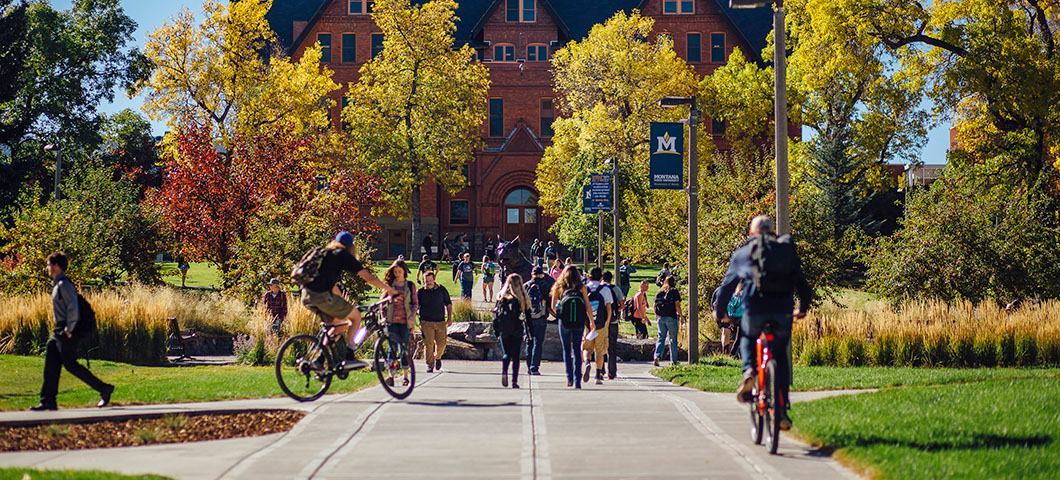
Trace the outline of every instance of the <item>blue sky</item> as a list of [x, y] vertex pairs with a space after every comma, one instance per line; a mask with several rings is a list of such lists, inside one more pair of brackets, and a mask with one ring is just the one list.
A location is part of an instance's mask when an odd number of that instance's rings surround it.
[[[201, 1], [168, 0], [164, 1], [152, 0], [122, 0], [121, 4], [128, 15], [136, 21], [138, 25], [132, 45], [142, 49], [147, 33], [156, 29], [173, 16], [182, 8], [186, 6], [196, 12], [201, 6]], [[923, 162], [929, 164], [944, 163], [949, 143], [949, 125], [945, 124], [928, 132], [928, 141], [921, 155]], [[127, 98], [124, 92], [119, 92], [113, 103], [104, 104], [99, 107], [101, 112], [114, 113], [130, 107], [141, 113], [142, 99], [138, 97], [131, 99]], [[71, 8], [72, 0], [52, 0], [52, 4], [56, 9], [63, 10]], [[154, 133], [160, 136], [166, 129], [164, 122], [152, 122]], [[804, 128], [804, 136], [808, 136], [811, 132]]]

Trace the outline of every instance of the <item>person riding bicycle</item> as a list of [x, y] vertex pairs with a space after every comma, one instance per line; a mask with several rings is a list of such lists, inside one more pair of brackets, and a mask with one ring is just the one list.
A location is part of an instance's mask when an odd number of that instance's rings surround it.
[[[399, 301], [400, 297], [398, 292], [381, 281], [356, 258], [357, 253], [353, 235], [345, 230], [337, 234], [334, 240], [325, 246], [325, 253], [315, 277], [311, 282], [305, 284], [301, 291], [302, 302], [307, 308], [318, 311], [323, 321], [337, 326], [340, 331], [348, 325], [352, 327], [350, 331], [355, 332], [360, 328], [361, 316], [359, 310], [346, 300], [338, 289], [338, 282], [344, 270], [353, 273], [371, 285], [382, 290]], [[347, 347], [344, 367], [350, 369], [367, 367], [366, 363], [356, 358], [354, 352], [357, 346], [353, 334], [346, 335]]]
[[[737, 392], [739, 402], [749, 403], [756, 376], [755, 342], [766, 323], [774, 324], [774, 348], [777, 365], [777, 375], [780, 379], [782, 403], [777, 410], [781, 428], [787, 430], [792, 425], [786, 410], [791, 407], [788, 395], [791, 379], [791, 361], [790, 342], [793, 319], [805, 317], [812, 295], [812, 290], [803, 273], [799, 259], [789, 239], [782, 237], [778, 240], [774, 234], [773, 220], [763, 214], [752, 220], [749, 233], [751, 237], [747, 243], [734, 252], [713, 308], [716, 322], [728, 317], [728, 305], [739, 283], [743, 283], [742, 301], [744, 312], [740, 328], [740, 349], [744, 376]], [[793, 293], [799, 296], [799, 308], [795, 309]]]

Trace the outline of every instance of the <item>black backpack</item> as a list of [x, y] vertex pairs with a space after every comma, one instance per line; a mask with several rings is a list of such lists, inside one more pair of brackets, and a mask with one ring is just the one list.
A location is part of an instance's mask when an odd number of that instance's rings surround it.
[[91, 306], [79, 292], [77, 298], [79, 314], [79, 318], [72, 333], [75, 336], [82, 337], [93, 334], [97, 329], [96, 317], [94, 311]]
[[526, 292], [531, 304], [530, 309], [530, 316], [534, 319], [540, 319], [548, 316], [548, 311], [545, 304], [545, 299], [542, 290], [537, 281], [533, 280], [526, 283], [525, 286]]
[[795, 244], [787, 234], [779, 238], [768, 235], [760, 235], [753, 240], [751, 247], [750, 256], [752, 271], [752, 282], [757, 292], [778, 294], [789, 293], [794, 291], [800, 266]]
[[634, 298], [631, 297], [624, 302], [623, 310], [623, 314], [626, 319], [632, 320], [636, 312], [636, 304]]
[[566, 290], [560, 299], [557, 309], [557, 316], [560, 320], [561, 326], [567, 329], [579, 329], [584, 328], [588, 320], [585, 310], [585, 301], [580, 291], [576, 290]]
[[520, 311], [518, 300], [511, 298], [502, 298], [497, 301], [493, 311], [494, 317], [493, 325], [496, 333], [512, 333], [521, 331], [521, 326], [520, 317], [522, 312]]
[[604, 328], [607, 324], [607, 317], [603, 295], [600, 292], [605, 286], [601, 284], [594, 289], [589, 290], [588, 295], [590, 304], [595, 304], [599, 306], [594, 312], [595, 317], [594, 324], [597, 329]]
[[677, 314], [675, 302], [669, 299], [668, 296], [669, 291], [664, 291], [660, 290], [656, 295], [654, 302], [654, 308], [655, 312], [658, 317], [676, 317]]
[[320, 267], [329, 250], [322, 248], [314, 248], [306, 253], [293, 267], [289, 277], [296, 283], [303, 286], [313, 282], [319, 274]]
[[630, 281], [630, 277], [626, 267], [624, 266], [619, 268], [619, 285], [629, 285]]

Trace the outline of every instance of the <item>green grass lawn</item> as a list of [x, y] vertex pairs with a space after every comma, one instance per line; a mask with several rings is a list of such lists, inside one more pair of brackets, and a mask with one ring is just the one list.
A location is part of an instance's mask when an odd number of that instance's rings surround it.
[[[185, 282], [185, 286], [192, 287], [202, 287], [221, 288], [222, 283], [219, 272], [216, 267], [208, 263], [202, 262], [189, 263], [189, 268]], [[164, 282], [171, 285], [177, 286], [181, 286], [181, 275], [176, 263], [171, 262], [160, 264]]]
[[[91, 370], [104, 381], [117, 386], [112, 401], [118, 405], [171, 403], [283, 396], [271, 367], [254, 367], [241, 365], [189, 367], [144, 367], [112, 362], [95, 360], [91, 362]], [[16, 410], [25, 409], [38, 403], [44, 362], [43, 357], [29, 357], [0, 355], [0, 410]], [[64, 370], [61, 378], [58, 399], [59, 406], [63, 408], [93, 406], [100, 399], [97, 393]], [[377, 381], [374, 374], [356, 370], [345, 380], [335, 379], [329, 392], [336, 393], [353, 391], [372, 385]]]
[[0, 479], [23, 480], [168, 480], [168, 477], [152, 475], [135, 475], [131, 476], [108, 472], [94, 471], [50, 470], [24, 469], [22, 468], [0, 468]]
[[830, 398], [798, 405], [792, 412], [795, 435], [836, 453], [840, 460], [873, 478], [906, 479], [941, 478], [988, 479], [1054, 479], [1060, 467], [1060, 378], [1055, 377], [1006, 379], [888, 389], [876, 393]]

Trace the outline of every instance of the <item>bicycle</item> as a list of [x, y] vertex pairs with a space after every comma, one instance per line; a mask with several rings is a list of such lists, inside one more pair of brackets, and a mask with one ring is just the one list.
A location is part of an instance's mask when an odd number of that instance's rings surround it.
[[[344, 334], [337, 332], [337, 325], [332, 325], [321, 319], [321, 331], [314, 335], [303, 334], [295, 336], [284, 342], [276, 355], [275, 372], [281, 390], [292, 399], [304, 402], [313, 401], [325, 394], [330, 387], [334, 376], [342, 380], [348, 378], [350, 369], [345, 368], [343, 360], [336, 360], [334, 346], [339, 344]], [[410, 395], [415, 385], [414, 352], [395, 335], [386, 332], [387, 322], [382, 310], [391, 299], [386, 297], [372, 305], [355, 307], [362, 313], [362, 324], [366, 332], [365, 336], [375, 334], [374, 356], [369, 368], [375, 371], [382, 387], [394, 398], [403, 399]], [[407, 372], [407, 377], [399, 375]]]
[[774, 339], [773, 323], [766, 323], [756, 342], [756, 358], [757, 380], [752, 389], [752, 401], [750, 405], [751, 429], [751, 438], [756, 445], [762, 444], [764, 435], [767, 448], [771, 454], [776, 454], [778, 448], [780, 431], [780, 420], [777, 415], [777, 407], [782, 405], [780, 378], [776, 375], [776, 361], [773, 357], [773, 350], [772, 343]]

